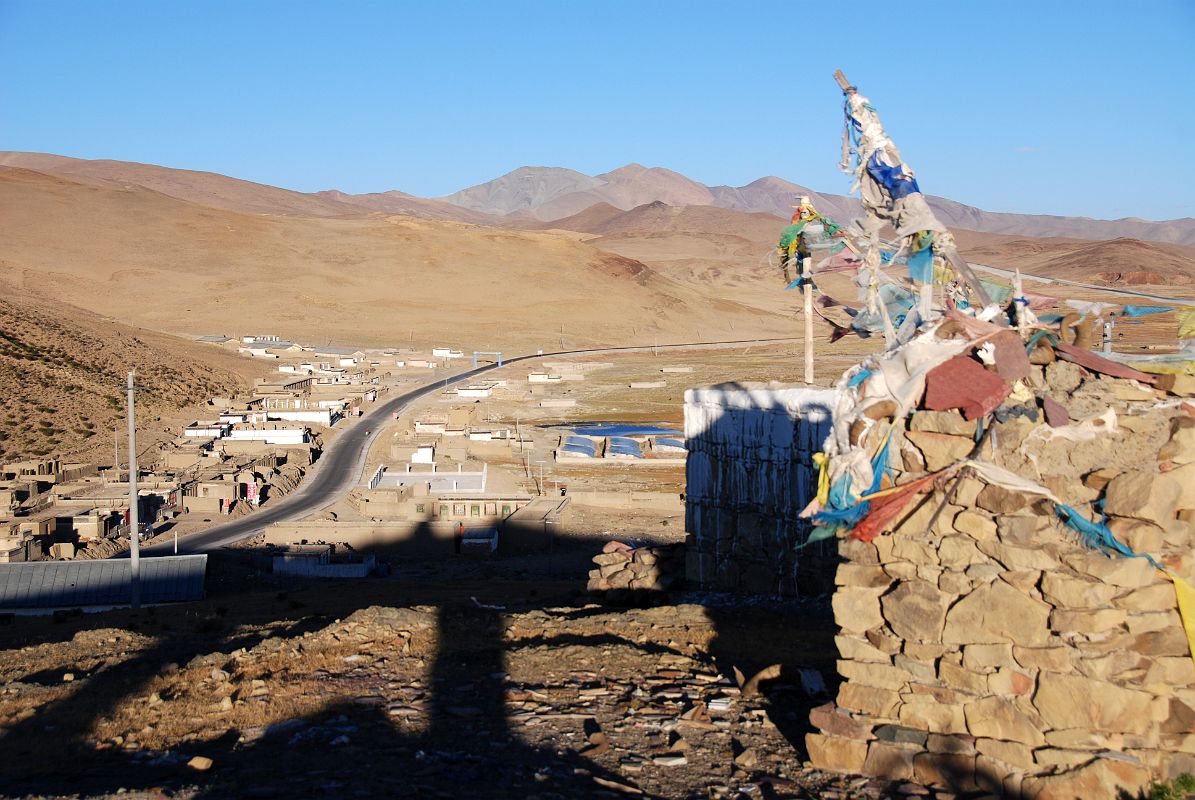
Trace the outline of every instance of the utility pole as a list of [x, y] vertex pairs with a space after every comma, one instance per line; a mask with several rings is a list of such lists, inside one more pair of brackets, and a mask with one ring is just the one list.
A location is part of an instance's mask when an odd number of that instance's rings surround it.
[[130, 562], [131, 576], [131, 604], [133, 609], [140, 609], [139, 518], [136, 455], [136, 433], [134, 403], [134, 372], [130, 371], [128, 375], [127, 392], [129, 483]]
[[538, 494], [542, 496], [544, 494], [543, 485], [544, 487], [543, 471], [545, 460], [537, 460], [536, 462], [539, 466], [539, 475]]
[[116, 472], [116, 479], [118, 482], [119, 476], [119, 444], [118, 427], [114, 425], [114, 460], [113, 467]]

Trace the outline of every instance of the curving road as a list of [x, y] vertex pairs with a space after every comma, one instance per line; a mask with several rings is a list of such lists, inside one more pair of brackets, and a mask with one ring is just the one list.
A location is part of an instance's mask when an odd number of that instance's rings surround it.
[[[1139, 298], [1162, 302], [1169, 305], [1195, 306], [1195, 299], [1152, 294], [1132, 289], [1104, 286], [1065, 279], [1042, 276], [1023, 272], [1021, 277], [1046, 284], [1054, 284], [1078, 287], [1134, 298]], [[978, 270], [1010, 279], [1015, 276], [1015, 270], [1004, 269], [971, 262], [970, 266]]]
[[[403, 411], [413, 402], [427, 395], [498, 368], [498, 364], [488, 364], [447, 377], [392, 397], [359, 419], [357, 423], [339, 435], [328, 445], [308, 476], [295, 491], [247, 516], [181, 537], [179, 541], [179, 553], [200, 553], [219, 548], [250, 537], [270, 524], [304, 518], [338, 501], [360, 481], [369, 447], [393, 414]], [[669, 349], [714, 349], [801, 341], [799, 337], [671, 344], [645, 346], [584, 349], [532, 354], [504, 360], [502, 365], [542, 358], [610, 353], [650, 352]], [[141, 548], [141, 556], [171, 555], [174, 551], [172, 542]], [[126, 552], [117, 557], [128, 557]]]

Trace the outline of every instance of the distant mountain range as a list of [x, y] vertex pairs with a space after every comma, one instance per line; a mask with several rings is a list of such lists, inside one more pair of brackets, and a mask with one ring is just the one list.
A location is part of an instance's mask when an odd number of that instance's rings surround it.
[[[172, 197], [232, 211], [277, 215], [346, 217], [375, 212], [504, 227], [541, 227], [540, 223], [564, 219], [601, 203], [624, 212], [656, 201], [672, 206], [706, 206], [789, 218], [798, 196], [809, 195], [818, 209], [836, 220], [849, 221], [861, 214], [857, 198], [819, 192], [775, 176], [764, 177], [742, 187], [708, 186], [669, 169], [632, 164], [594, 176], [561, 167], [522, 167], [493, 180], [438, 198], [422, 198], [398, 190], [354, 195], [333, 189], [309, 194], [210, 173], [111, 160], [84, 160], [44, 153], [0, 152], [0, 166], [18, 167], [108, 186], [140, 186]], [[1101, 220], [1091, 218], [991, 212], [932, 195], [928, 200], [942, 221], [951, 228], [1017, 236], [1103, 240], [1127, 237], [1170, 244], [1195, 245], [1195, 218], [1153, 222], [1137, 218]]]
[[[745, 212], [764, 212], [788, 219], [799, 195], [809, 195], [819, 211], [844, 222], [862, 214], [858, 200], [849, 196], [821, 193], [778, 177], [764, 177], [742, 187], [707, 186], [669, 169], [632, 164], [595, 176], [557, 167], [522, 167], [500, 177], [437, 199], [463, 208], [492, 215], [531, 218], [548, 222], [571, 216], [601, 202], [625, 211], [656, 200], [671, 205], [709, 205]], [[985, 232], [1037, 237], [1062, 237], [1099, 240], [1126, 237], [1186, 245], [1195, 244], [1195, 219], [1189, 218], [1157, 222], [1134, 218], [1107, 220], [1077, 217], [989, 212], [944, 198], [929, 196], [929, 202], [943, 223], [950, 227]]]

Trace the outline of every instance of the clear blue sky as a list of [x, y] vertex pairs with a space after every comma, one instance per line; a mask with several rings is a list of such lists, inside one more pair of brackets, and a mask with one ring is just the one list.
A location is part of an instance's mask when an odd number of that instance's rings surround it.
[[211, 171], [306, 191], [333, 187], [352, 192], [398, 189], [432, 197], [487, 180], [522, 165], [566, 166], [592, 174], [632, 162], [669, 167], [706, 183], [740, 185], [772, 173], [826, 192], [846, 193], [848, 178], [836, 171], [841, 125], [840, 94], [830, 75], [839, 66], [872, 99], [926, 191], [992, 210], [1162, 219], [1195, 215], [1195, 158], [1195, 2], [903, 2], [880, 3], [706, 2], [353, 2], [0, 0], [0, 148], [128, 160]]

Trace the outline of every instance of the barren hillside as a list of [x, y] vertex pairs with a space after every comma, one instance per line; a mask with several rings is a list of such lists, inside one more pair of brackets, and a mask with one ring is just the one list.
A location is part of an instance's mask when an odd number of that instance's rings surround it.
[[522, 350], [558, 347], [562, 333], [568, 346], [649, 341], [789, 333], [785, 320], [713, 296], [705, 288], [672, 282], [633, 259], [597, 250], [570, 237], [406, 217], [370, 215], [344, 218], [288, 217], [237, 213], [181, 201], [144, 188], [97, 185], [22, 169], [0, 168], [0, 283], [10, 292], [35, 292], [135, 324], [183, 334], [267, 332], [295, 338], [365, 345], [447, 342]]
[[1093, 242], [1079, 239], [1038, 239], [959, 231], [957, 237], [963, 253], [973, 261], [1003, 268], [1019, 267], [1026, 272], [1052, 277], [1111, 286], [1152, 285], [1186, 286], [1195, 283], [1195, 247], [1148, 242], [1127, 238]]
[[0, 421], [0, 463], [52, 453], [65, 456], [98, 453], [102, 463], [111, 463], [114, 425], [121, 428], [122, 438], [125, 424], [125, 396], [122, 387], [129, 369], [137, 368], [137, 402], [146, 446], [170, 424], [185, 424], [184, 408], [192, 409], [210, 396], [227, 394], [251, 383], [257, 366], [225, 351], [100, 319], [92, 314], [56, 304], [8, 297], [0, 300], [0, 393], [6, 399]]
[[540, 225], [548, 227], [579, 231], [605, 236], [629, 235], [716, 234], [734, 235], [751, 241], [768, 242], [777, 237], [785, 222], [767, 213], [744, 213], [707, 205], [673, 206], [660, 201], [654, 201], [624, 212], [606, 203], [596, 205], [576, 215]]
[[[704, 286], [748, 304], [788, 314], [797, 301], [793, 293], [783, 291], [784, 280], [772, 255], [777, 239], [786, 222], [766, 213], [748, 213], [710, 206], [671, 207], [657, 201], [624, 212], [608, 204], [597, 204], [573, 216], [538, 225], [584, 233], [590, 245], [646, 263], [655, 271], [680, 282]], [[1125, 239], [1096, 242], [1079, 239], [1040, 239], [955, 230], [964, 255], [977, 262], [1001, 268], [1019, 267], [1027, 273], [1107, 285], [1112, 288], [1145, 283], [1184, 286], [1195, 282], [1195, 248]], [[819, 286], [839, 299], [852, 303], [855, 291], [848, 278], [840, 275], [820, 278]]]
[[440, 200], [421, 198], [396, 190], [375, 193], [357, 194], [349, 194], [336, 190], [326, 190], [316, 193], [317, 196], [339, 203], [343, 203], [359, 207], [363, 210], [433, 219], [445, 219], [493, 226], [504, 224], [504, 218], [459, 206]]
[[594, 236], [586, 242], [595, 247], [643, 262], [659, 273], [684, 284], [704, 287], [708, 291], [735, 299], [746, 304], [790, 316], [799, 296], [785, 291], [781, 273], [769, 260], [785, 221], [765, 213], [747, 213], [711, 206], [671, 206], [656, 201], [624, 212], [602, 203], [566, 219], [541, 224], [585, 232]]
[[215, 208], [257, 214], [314, 216], [321, 217], [351, 216], [363, 213], [361, 208], [329, 198], [246, 181], [215, 173], [175, 169], [148, 164], [108, 160], [86, 160], [41, 153], [0, 152], [0, 166], [18, 167], [63, 177], [76, 182], [131, 189], [141, 187], [175, 198]]

